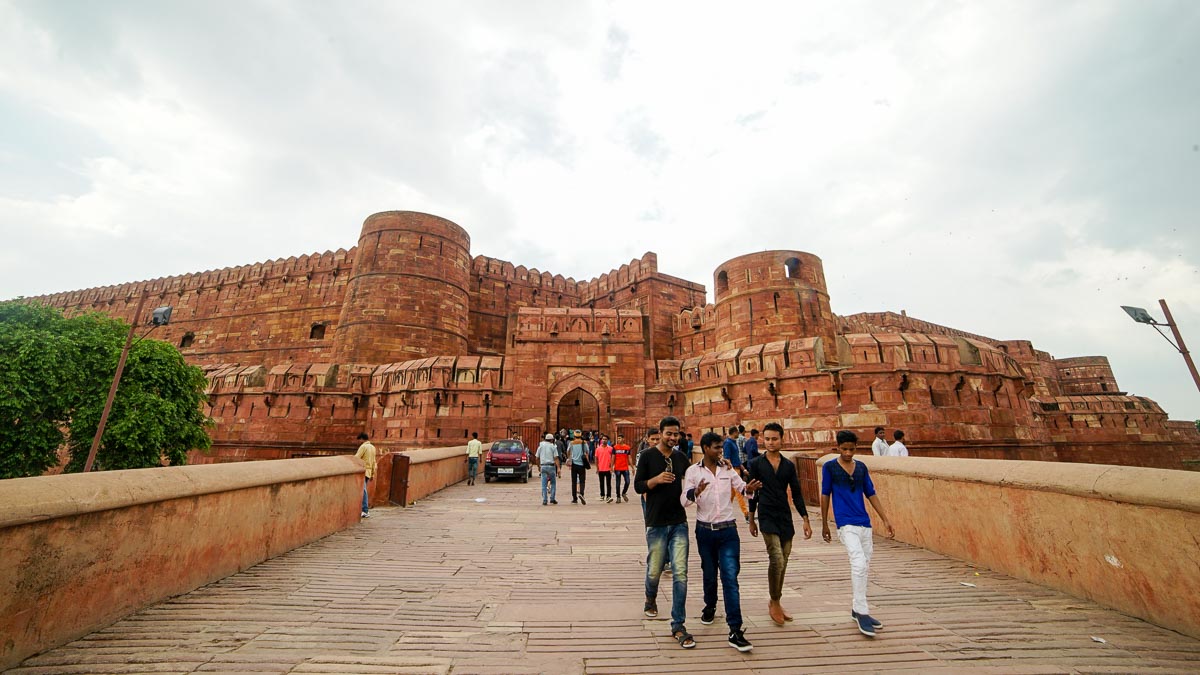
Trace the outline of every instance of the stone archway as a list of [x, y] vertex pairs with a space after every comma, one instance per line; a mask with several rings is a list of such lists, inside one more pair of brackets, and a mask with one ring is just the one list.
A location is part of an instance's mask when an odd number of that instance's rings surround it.
[[566, 428], [609, 431], [610, 418], [608, 390], [602, 382], [583, 373], [576, 372], [555, 382], [548, 393], [547, 412], [550, 417], [548, 428], [555, 430]]
[[601, 428], [600, 405], [596, 398], [584, 389], [578, 387], [569, 391], [560, 399], [557, 409], [558, 428], [592, 430]]

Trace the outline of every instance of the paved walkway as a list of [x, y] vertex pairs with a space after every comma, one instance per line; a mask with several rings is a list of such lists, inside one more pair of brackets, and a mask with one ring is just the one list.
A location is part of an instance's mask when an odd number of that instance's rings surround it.
[[945, 671], [1025, 673], [1100, 672], [1197, 672], [1200, 668], [1200, 641], [1035, 585], [1019, 581], [903, 544], [877, 538], [870, 596], [874, 614], [887, 625], [874, 640], [863, 638], [849, 620], [848, 564], [841, 545], [796, 541], [784, 602], [796, 621], [780, 629], [766, 617], [766, 557], [762, 542], [743, 533], [742, 599], [754, 652], [742, 655], [726, 645], [722, 609], [711, 627], [700, 624], [700, 566], [693, 544], [689, 578], [688, 625], [700, 644], [692, 651], [681, 650], [668, 635], [669, 577], [660, 590], [661, 619], [647, 620], [641, 615], [645, 550], [639, 503], [605, 504], [540, 506], [535, 483], [457, 485], [413, 507], [380, 509], [358, 526], [136, 614], [76, 642], [31, 659], [10, 672], [24, 675], [80, 673], [559, 673]]

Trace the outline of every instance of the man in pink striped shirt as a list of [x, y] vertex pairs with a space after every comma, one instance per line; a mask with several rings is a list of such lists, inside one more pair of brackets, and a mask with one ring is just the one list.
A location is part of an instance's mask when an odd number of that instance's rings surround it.
[[722, 465], [723, 440], [720, 435], [710, 432], [703, 435], [700, 442], [704, 460], [689, 467], [685, 474], [682, 487], [681, 501], [684, 507], [695, 505], [697, 509], [695, 534], [702, 565], [704, 605], [700, 621], [707, 626], [715, 620], [717, 580], [719, 574], [723, 591], [726, 619], [729, 629], [728, 644], [742, 652], [749, 652], [753, 645], [745, 638], [740, 607], [740, 595], [737, 578], [740, 570], [740, 540], [737, 529], [737, 516], [732, 499], [734, 493], [755, 492], [762, 484], [758, 481], [744, 482], [735, 469]]

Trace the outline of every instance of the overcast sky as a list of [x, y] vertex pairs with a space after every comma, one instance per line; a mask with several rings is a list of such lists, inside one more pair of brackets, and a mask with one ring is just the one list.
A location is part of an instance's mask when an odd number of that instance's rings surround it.
[[1174, 419], [1200, 419], [1200, 398], [1180, 357], [1150, 329], [1128, 320], [1118, 305], [1140, 305], [1158, 315], [1157, 298], [1165, 297], [1194, 348], [1200, 345], [1200, 3], [1189, 1], [770, 3], [624, 2], [181, 2], [0, 2], [0, 298], [36, 295], [212, 269], [353, 246], [364, 217], [382, 210], [423, 210], [454, 220], [472, 234], [472, 251], [585, 280], [653, 250], [664, 272], [711, 285], [714, 267], [734, 256], [763, 249], [799, 249], [823, 257], [835, 313], [890, 310], [1001, 339], [1028, 339], [1056, 356], [1108, 355], [1123, 389], [1158, 400]]

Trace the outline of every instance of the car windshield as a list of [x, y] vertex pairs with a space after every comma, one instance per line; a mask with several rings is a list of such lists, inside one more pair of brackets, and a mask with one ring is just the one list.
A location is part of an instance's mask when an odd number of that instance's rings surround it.
[[523, 444], [519, 441], [500, 441], [495, 443], [492, 448], [492, 452], [519, 452], [524, 450]]

